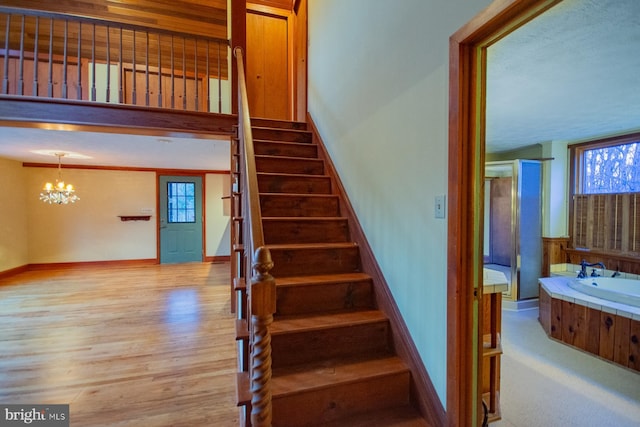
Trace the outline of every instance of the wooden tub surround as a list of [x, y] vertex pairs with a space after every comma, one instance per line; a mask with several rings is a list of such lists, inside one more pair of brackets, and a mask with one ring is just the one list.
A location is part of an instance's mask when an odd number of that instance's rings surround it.
[[539, 279], [539, 321], [549, 337], [634, 371], [640, 372], [640, 308], [609, 301], [581, 293], [568, 286], [567, 277], [558, 276]]

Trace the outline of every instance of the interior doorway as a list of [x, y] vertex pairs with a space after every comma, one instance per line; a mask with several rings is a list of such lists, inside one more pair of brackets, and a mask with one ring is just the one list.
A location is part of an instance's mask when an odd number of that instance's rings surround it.
[[160, 231], [159, 235], [160, 245], [160, 263], [203, 262], [203, 235], [202, 208], [203, 204], [202, 177], [198, 176], [181, 176], [159, 175], [159, 209]]
[[271, 8], [266, 10], [255, 5], [248, 5], [246, 17], [247, 41], [246, 76], [247, 90], [251, 115], [257, 117], [281, 120], [291, 120], [291, 89], [289, 72], [291, 63], [290, 52], [290, 14]]
[[447, 317], [448, 326], [447, 367], [447, 397], [446, 402], [449, 425], [480, 426], [483, 418], [481, 397], [482, 359], [481, 349], [482, 341], [482, 268], [483, 264], [485, 135], [484, 118], [486, 102], [486, 50], [493, 43], [555, 5], [562, 0], [511, 0], [507, 1], [495, 1], [484, 11], [450, 37], [449, 114], [449, 154], [449, 169], [448, 207], [449, 211], [448, 230], [450, 238], [448, 246], [448, 294]]

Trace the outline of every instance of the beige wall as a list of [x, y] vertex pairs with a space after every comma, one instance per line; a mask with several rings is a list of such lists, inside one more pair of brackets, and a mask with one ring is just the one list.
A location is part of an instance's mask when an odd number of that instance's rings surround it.
[[223, 196], [229, 195], [230, 185], [229, 175], [211, 174], [207, 174], [206, 179], [206, 189], [207, 193], [206, 204], [206, 256], [230, 256], [230, 203], [229, 199], [222, 199]]
[[[30, 264], [125, 260], [156, 259], [157, 244], [156, 201], [156, 172], [77, 169], [63, 168], [63, 180], [74, 185], [80, 200], [74, 205], [49, 205], [39, 201], [39, 193], [45, 182], [55, 180], [57, 173], [54, 168], [22, 167], [22, 163], [0, 158], [0, 179], [12, 185], [0, 194], [1, 223], [0, 230], [0, 272]], [[228, 201], [221, 198], [228, 193], [229, 175], [207, 174], [205, 178], [206, 199], [205, 240], [207, 256], [230, 256]], [[121, 221], [118, 215], [135, 215], [152, 214], [151, 221]]]
[[40, 201], [38, 195], [45, 182], [55, 179], [57, 170], [50, 168], [25, 168], [27, 172], [27, 210], [29, 237], [29, 260], [30, 264], [143, 259], [156, 258], [156, 229], [155, 214], [151, 221], [134, 221], [122, 222], [117, 215], [140, 214], [142, 209], [151, 209], [155, 213], [156, 201], [156, 174], [152, 172], [139, 172], [77, 169], [63, 169], [63, 180], [74, 185], [80, 199], [77, 203], [68, 205], [49, 205]]
[[434, 216], [435, 197], [447, 192], [449, 37], [488, 4], [491, 0], [348, 0], [309, 0], [309, 111], [321, 134], [405, 321], [442, 402], [446, 395], [447, 332], [447, 282], [447, 221]]
[[0, 193], [0, 272], [24, 266], [28, 263], [28, 233], [26, 211], [26, 185], [25, 180], [26, 174], [22, 167], [21, 162], [0, 158], [0, 182], [4, 183], [4, 189]]

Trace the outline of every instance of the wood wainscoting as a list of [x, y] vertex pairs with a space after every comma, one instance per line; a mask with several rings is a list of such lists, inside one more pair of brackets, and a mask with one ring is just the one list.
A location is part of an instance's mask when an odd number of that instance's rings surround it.
[[541, 273], [542, 277], [550, 277], [550, 265], [568, 263], [568, 256], [565, 250], [567, 249], [569, 242], [569, 237], [542, 237], [542, 243], [543, 252]]
[[229, 282], [229, 264], [189, 263], [120, 267], [106, 266], [28, 271], [0, 280], [0, 335], [3, 341], [0, 356], [0, 402], [19, 404], [70, 404], [71, 425], [133, 425], [156, 426], [180, 425], [199, 426], [238, 426], [239, 412], [235, 405], [236, 356], [234, 318], [230, 313]]

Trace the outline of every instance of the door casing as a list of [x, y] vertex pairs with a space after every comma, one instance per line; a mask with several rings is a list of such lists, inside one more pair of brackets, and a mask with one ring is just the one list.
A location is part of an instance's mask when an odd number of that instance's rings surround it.
[[481, 285], [483, 254], [485, 132], [484, 119], [486, 100], [486, 49], [501, 38], [520, 27], [562, 0], [496, 0], [450, 37], [449, 56], [449, 126], [448, 233], [450, 237], [447, 250], [448, 260], [447, 284], [448, 288], [447, 317], [447, 390], [446, 405], [449, 426], [479, 426], [482, 422], [481, 389], [482, 368], [480, 348], [482, 344], [482, 298]]

